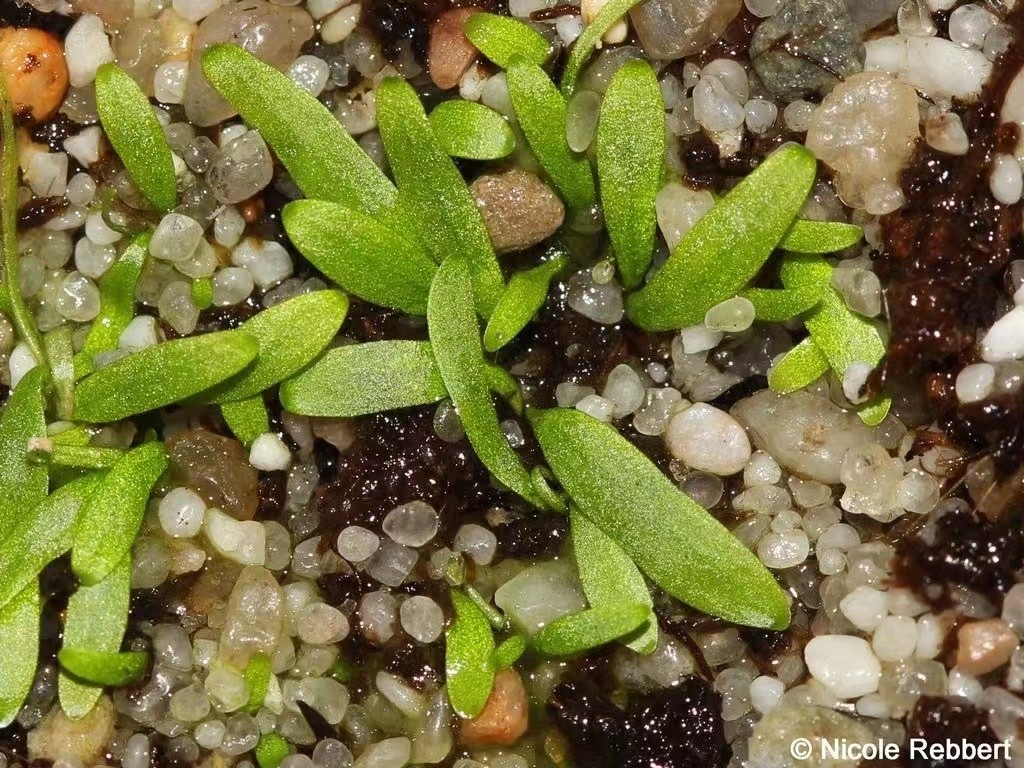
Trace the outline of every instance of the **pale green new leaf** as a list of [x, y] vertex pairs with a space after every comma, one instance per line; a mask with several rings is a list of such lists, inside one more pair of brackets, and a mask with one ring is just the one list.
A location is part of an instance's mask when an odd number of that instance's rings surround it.
[[234, 330], [182, 338], [161, 343], [130, 354], [100, 369], [81, 380], [76, 389], [75, 416], [77, 420], [95, 423], [115, 421], [182, 401], [204, 392], [241, 371], [255, 359], [259, 348], [256, 340], [244, 333]]
[[646, 330], [673, 330], [702, 322], [708, 309], [738, 293], [759, 271], [790, 227], [806, 198], [816, 176], [816, 161], [812, 153], [801, 145], [787, 144], [775, 151], [702, 217], [677, 245], [668, 259], [645, 287], [630, 296], [627, 302], [627, 313], [632, 321]]
[[665, 154], [665, 106], [655, 72], [645, 60], [636, 59], [624, 63], [612, 77], [602, 104], [596, 137], [597, 166], [602, 208], [624, 287], [633, 288], [641, 283], [651, 263], [657, 224], [655, 206]]
[[520, 333], [543, 305], [546, 299], [551, 279], [563, 269], [567, 262], [566, 256], [559, 256], [527, 271], [515, 273], [510, 280], [487, 324], [483, 337], [485, 350], [493, 353], [508, 343]]
[[528, 24], [511, 17], [482, 12], [471, 15], [464, 24], [463, 31], [468, 40], [489, 59], [502, 68], [507, 68], [514, 57], [518, 56], [524, 61], [538, 65], [543, 65], [551, 53], [551, 46], [545, 37]]
[[600, 42], [602, 37], [612, 28], [619, 19], [632, 8], [639, 4], [642, 0], [610, 0], [601, 7], [591, 23], [586, 27], [573, 46], [568, 57], [561, 81], [561, 90], [566, 99], [573, 95], [582, 68]]
[[513, 635], [504, 641], [497, 647], [492, 655], [492, 664], [495, 670], [499, 671], [513, 666], [522, 655], [528, 647], [525, 639], [519, 635]]
[[650, 609], [646, 605], [619, 602], [601, 605], [555, 619], [541, 629], [533, 639], [534, 646], [540, 653], [550, 656], [568, 656], [598, 647], [635, 632], [649, 619]]
[[795, 253], [808, 254], [825, 254], [844, 250], [860, 242], [863, 236], [863, 231], [859, 226], [842, 222], [820, 221], [797, 219], [778, 246], [781, 249]]
[[96, 73], [95, 86], [96, 108], [106, 136], [122, 161], [135, 184], [157, 210], [165, 213], [177, 205], [177, 184], [171, 149], [147, 97], [132, 77], [114, 63], [106, 63]]
[[7, 534], [27, 510], [31, 510], [46, 496], [48, 487], [47, 468], [29, 460], [28, 455], [31, 441], [46, 437], [45, 405], [42, 388], [45, 371], [37, 367], [26, 374], [13, 390], [0, 414], [0, 537], [6, 538]]
[[612, 427], [572, 408], [529, 412], [535, 433], [551, 469], [580, 511], [617, 544], [649, 578], [674, 597], [710, 615], [754, 627], [781, 629], [789, 624], [789, 605], [782, 590], [759, 560], [715, 518], [680, 490], [648, 459]]
[[507, 80], [510, 98], [517, 118], [530, 146], [545, 172], [570, 208], [578, 211], [587, 209], [595, 202], [596, 193], [592, 171], [587, 159], [572, 152], [566, 140], [566, 101], [544, 71], [539, 66], [514, 58], [507, 71]]
[[812, 337], [807, 337], [783, 356], [781, 360], [768, 373], [768, 384], [773, 391], [785, 394], [802, 389], [817, 380], [829, 370], [829, 362]]
[[0, 610], [0, 645], [4, 650], [4, 659], [0, 667], [0, 728], [4, 728], [11, 724], [19, 712], [32, 687], [38, 662], [41, 603], [38, 583], [34, 581], [29, 584]]
[[203, 72], [212, 84], [239, 112], [246, 123], [259, 131], [302, 191], [310, 198], [331, 201], [374, 215], [383, 213], [395, 205], [397, 198], [394, 186], [327, 108], [287, 76], [235, 45], [214, 44], [203, 53], [202, 64]]
[[429, 115], [429, 122], [441, 146], [450, 156], [476, 160], [495, 160], [509, 155], [515, 148], [515, 135], [503, 116], [485, 105], [458, 99], [454, 99], [440, 103]]
[[740, 291], [739, 295], [749, 300], [754, 306], [756, 319], [767, 322], [784, 322], [804, 313], [815, 307], [821, 299], [820, 293], [799, 292], [791, 290], [751, 288]]
[[445, 633], [445, 659], [447, 688], [452, 707], [461, 718], [474, 718], [483, 710], [493, 686], [495, 671], [492, 661], [495, 644], [490, 624], [482, 611], [460, 591], [452, 590], [451, 595], [455, 616]]
[[287, 204], [282, 211], [282, 222], [295, 247], [322, 273], [345, 290], [371, 303], [421, 315], [425, 313], [430, 283], [436, 271], [436, 265], [424, 252], [416, 241], [355, 210], [329, 202], [312, 200], [301, 200]]
[[504, 288], [504, 280], [480, 212], [463, 178], [436, 138], [417, 95], [407, 81], [397, 78], [386, 78], [377, 90], [377, 114], [381, 137], [402, 196], [402, 204], [411, 215], [411, 224], [418, 232], [421, 240], [439, 264], [452, 255], [459, 255], [469, 263], [476, 309], [484, 318], [489, 317]]

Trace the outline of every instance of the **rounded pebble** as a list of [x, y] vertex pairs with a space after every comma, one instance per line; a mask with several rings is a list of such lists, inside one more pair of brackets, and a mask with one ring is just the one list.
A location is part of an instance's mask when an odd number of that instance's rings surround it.
[[867, 641], [850, 635], [820, 635], [810, 640], [804, 650], [804, 658], [808, 670], [813, 677], [826, 686], [833, 695], [840, 699], [848, 699], [863, 696], [877, 691], [881, 677], [881, 665]]
[[743, 427], [727, 413], [704, 403], [697, 403], [672, 417], [665, 434], [667, 444], [672, 456], [692, 468], [726, 476], [742, 471], [752, 454], [751, 444]]

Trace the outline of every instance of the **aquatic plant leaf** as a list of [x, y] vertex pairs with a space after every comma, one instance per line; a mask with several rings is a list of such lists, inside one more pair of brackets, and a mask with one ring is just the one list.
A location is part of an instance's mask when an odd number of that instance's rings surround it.
[[436, 138], [417, 95], [407, 81], [397, 78], [386, 78], [377, 90], [377, 113], [381, 137], [402, 196], [402, 203], [411, 216], [410, 226], [419, 233], [421, 241], [439, 264], [455, 253], [466, 259], [471, 273], [476, 310], [484, 317], [489, 317], [504, 288], [504, 280], [480, 212], [463, 178]]
[[282, 219], [285, 229], [296, 248], [327, 277], [345, 290], [375, 304], [419, 315], [425, 314], [430, 283], [436, 271], [436, 264], [424, 252], [416, 241], [353, 209], [325, 201], [301, 200], [287, 204], [282, 211]]
[[14, 388], [0, 414], [0, 537], [6, 538], [7, 534], [27, 510], [31, 510], [45, 498], [48, 490], [48, 475], [46, 467], [29, 460], [30, 442], [46, 437], [45, 406], [42, 387], [45, 374], [43, 369], [38, 367], [29, 371]]
[[473, 308], [468, 266], [461, 257], [453, 255], [441, 265], [432, 285], [428, 303], [427, 321], [434, 357], [446, 389], [458, 411], [467, 436], [479, 459], [499, 481], [529, 501], [539, 503], [528, 473], [502, 431], [490, 390], [478, 323]]
[[507, 68], [514, 57], [518, 56], [525, 62], [538, 65], [544, 64], [551, 52], [551, 46], [547, 39], [531, 26], [517, 19], [490, 13], [481, 12], [471, 15], [464, 24], [463, 31], [468, 40], [485, 56], [500, 67]]
[[308, 416], [351, 417], [436, 402], [448, 395], [429, 342], [393, 340], [341, 346], [329, 351], [300, 374], [282, 384], [280, 394], [282, 405], [290, 412]]
[[769, 371], [768, 378], [769, 385], [772, 390], [783, 394], [799, 390], [814, 382], [829, 370], [829, 361], [810, 335], [785, 354], [781, 360]]
[[492, 689], [496, 671], [491, 662], [495, 644], [490, 624], [484, 614], [470, 599], [457, 589], [450, 592], [455, 615], [446, 631], [445, 666], [448, 695], [453, 708], [461, 718], [475, 718], [483, 710]]
[[[82, 586], [70, 597], [65, 613], [62, 646], [66, 649], [79, 649], [115, 654], [120, 648], [127, 625], [130, 603], [131, 557], [128, 553], [107, 577], [93, 586]], [[61, 671], [58, 682], [60, 705], [66, 715], [73, 719], [83, 718], [92, 710], [102, 693], [103, 687], [80, 682]]]
[[541, 629], [533, 639], [534, 646], [540, 653], [550, 656], [568, 656], [592, 649], [633, 633], [649, 620], [650, 610], [645, 604], [621, 603], [605, 604], [555, 619]]
[[63, 648], [58, 654], [58, 660], [63, 670], [83, 682], [101, 686], [118, 687], [128, 685], [138, 680], [144, 675], [149, 664], [149, 654], [141, 651], [123, 652], [104, 652], [79, 648]]
[[602, 103], [596, 136], [597, 167], [602, 208], [624, 287], [633, 288], [641, 283], [651, 263], [657, 226], [655, 201], [660, 185], [665, 153], [665, 108], [660, 88], [654, 72], [646, 61], [637, 59], [626, 62], [613, 75]]
[[646, 654], [653, 652], [658, 642], [658, 627], [653, 611], [653, 601], [642, 575], [629, 557], [619, 545], [577, 509], [570, 507], [570, 519], [573, 550], [584, 592], [591, 607], [616, 606], [625, 602], [649, 608], [642, 634], [624, 643], [637, 653]]
[[566, 101], [544, 71], [537, 65], [514, 59], [506, 73], [510, 98], [517, 118], [530, 146], [543, 169], [570, 208], [577, 211], [585, 210], [595, 203], [596, 194], [592, 170], [587, 159], [572, 152], [566, 140]]
[[16, 525], [5, 538], [5, 546], [0, 549], [0, 607], [7, 605], [29, 584], [34, 582], [46, 565], [72, 548], [73, 528], [82, 508], [95, 487], [95, 475], [86, 475], [60, 487], [27, 512], [23, 509]]
[[566, 99], [573, 95], [582, 68], [600, 42], [602, 37], [612, 28], [619, 19], [633, 7], [639, 4], [642, 0], [610, 0], [601, 7], [596, 16], [577, 39], [570, 52], [561, 78], [561, 90]]
[[261, 395], [255, 395], [245, 399], [221, 404], [221, 413], [230, 430], [240, 442], [249, 447], [257, 437], [270, 431], [269, 417], [265, 404]]
[[301, 190], [310, 198], [335, 202], [372, 215], [382, 214], [396, 204], [397, 194], [394, 186], [327, 108], [287, 76], [235, 45], [215, 43], [202, 54], [203, 72], [214, 87], [240, 114], [246, 123], [260, 132]]
[[790, 227], [806, 198], [816, 176], [816, 161], [812, 153], [801, 145], [788, 144], [773, 152], [749, 175], [714, 205], [679, 242], [666, 262], [643, 288], [627, 298], [627, 314], [634, 323], [647, 330], [671, 330], [701, 323], [708, 309], [738, 293], [756, 275]]
[[31, 690], [39, 658], [39, 643], [41, 604], [38, 581], [29, 584], [0, 610], [0, 647], [4, 647], [4, 663], [0, 665], [0, 728], [5, 728], [13, 722]]
[[120, 337], [135, 315], [135, 286], [148, 252], [151, 234], [147, 232], [135, 238], [118, 259], [97, 281], [101, 299], [101, 307], [89, 330], [81, 354], [87, 357], [91, 367], [93, 355], [118, 348]]
[[782, 629], [789, 624], [789, 605], [783, 592], [761, 562], [715, 518], [681, 491], [613, 427], [572, 408], [528, 411], [536, 436], [551, 469], [580, 511], [612, 539], [650, 579], [676, 598], [704, 612], [737, 623], [756, 627]]
[[[831, 284], [834, 268], [820, 256], [806, 255], [793, 255], [783, 262], [780, 273], [784, 286], [802, 292], [821, 291], [821, 302], [805, 317], [805, 324], [816, 346], [827, 360], [830, 367], [841, 380], [850, 366], [856, 363], [878, 366], [885, 354], [885, 344], [877, 326], [873, 321], [850, 310], [842, 296]], [[880, 423], [887, 413], [891, 403], [891, 397], [884, 394], [857, 409], [861, 419], [870, 426]]]
[[177, 205], [177, 184], [171, 149], [161, 126], [146, 95], [130, 75], [114, 63], [108, 63], [101, 66], [96, 74], [95, 85], [96, 108], [106, 136], [124, 164], [127, 171], [138, 188], [158, 211], [166, 213]]
[[165, 342], [131, 353], [83, 378], [77, 385], [74, 413], [76, 420], [94, 423], [115, 421], [185, 400], [206, 391], [241, 371], [255, 359], [259, 348], [256, 340], [244, 333], [234, 330], [182, 338]]
[[259, 312], [239, 326], [238, 331], [256, 340], [258, 347], [258, 354], [253, 365], [223, 383], [216, 386], [203, 397], [221, 403], [247, 399], [256, 395], [298, 372], [318, 356], [336, 336], [348, 311], [349, 302], [347, 296], [335, 290], [321, 290], [293, 297]]
[[84, 585], [95, 585], [107, 577], [130, 550], [141, 524], [152, 488], [167, 468], [166, 452], [163, 443], [149, 442], [127, 452], [97, 483], [95, 488], [80, 511], [75, 529], [72, 557], [72, 570]]
[[501, 114], [483, 104], [457, 99], [443, 102], [433, 109], [429, 116], [429, 122], [444, 151], [450, 156], [476, 160], [495, 160], [509, 155], [515, 148], [515, 136], [509, 124]]
[[492, 656], [492, 664], [495, 670], [498, 671], [512, 667], [515, 663], [522, 655], [528, 647], [525, 639], [519, 635], [513, 635], [498, 645]]
[[530, 321], [543, 305], [546, 299], [551, 279], [563, 269], [567, 262], [567, 257], [559, 256], [529, 270], [515, 273], [510, 280], [487, 324], [483, 337], [484, 348], [489, 352], [495, 352], [516, 337]]
[[820, 221], [797, 219], [777, 247], [794, 253], [807, 254], [825, 254], [844, 250], [860, 242], [863, 236], [863, 231], [861, 227], [843, 222]]

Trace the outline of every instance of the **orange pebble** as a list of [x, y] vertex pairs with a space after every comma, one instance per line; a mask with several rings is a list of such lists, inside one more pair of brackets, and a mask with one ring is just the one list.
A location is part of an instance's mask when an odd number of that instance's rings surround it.
[[63, 100], [68, 89], [69, 75], [60, 39], [49, 33], [35, 28], [1, 28], [0, 33], [0, 71], [18, 119], [38, 123], [53, 117]]
[[476, 718], [461, 722], [461, 736], [463, 743], [469, 746], [501, 745], [506, 746], [513, 744], [524, 735], [528, 727], [528, 705], [527, 694], [521, 678], [514, 669], [506, 669], [497, 674], [492, 691], [483, 711]]

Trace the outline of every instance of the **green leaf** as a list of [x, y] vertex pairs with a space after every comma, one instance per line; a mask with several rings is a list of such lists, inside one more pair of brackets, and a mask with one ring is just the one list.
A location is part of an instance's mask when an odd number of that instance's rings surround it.
[[259, 347], [256, 339], [236, 330], [183, 338], [158, 344], [130, 354], [98, 370], [80, 381], [76, 391], [75, 418], [82, 421], [99, 423], [115, 421], [182, 401], [205, 391], [238, 373], [255, 359]]
[[637, 59], [624, 63], [612, 77], [602, 104], [596, 137], [597, 164], [602, 206], [608, 231], [625, 288], [633, 288], [641, 283], [651, 263], [656, 229], [655, 198], [659, 189], [665, 152], [665, 108], [659, 85], [654, 72], [646, 61]]
[[625, 599], [628, 603], [647, 607], [647, 621], [643, 633], [625, 644], [637, 653], [648, 654], [654, 651], [658, 642], [658, 627], [653, 611], [653, 601], [643, 577], [633, 562], [620, 546], [577, 509], [570, 507], [570, 518], [573, 548], [582, 585], [589, 604], [594, 608], [620, 605]]
[[58, 418], [65, 420], [71, 419], [74, 405], [75, 373], [73, 344], [71, 328], [67, 325], [62, 325], [46, 333], [43, 339], [51, 374], [51, 381], [56, 397], [56, 410]]
[[785, 394], [804, 388], [823, 376], [829, 369], [829, 362], [812, 337], [807, 337], [783, 356], [781, 360], [769, 371], [768, 380], [770, 388], [774, 391]]
[[550, 656], [564, 656], [576, 654], [605, 644], [636, 631], [650, 618], [650, 608], [644, 605], [630, 603], [602, 605], [555, 619], [539, 631], [532, 641], [540, 653]]
[[453, 709], [461, 718], [475, 718], [483, 710], [493, 686], [495, 671], [491, 661], [495, 646], [490, 624], [481, 610], [467, 597], [459, 591], [452, 589], [451, 597], [455, 615], [445, 634], [446, 644], [445, 666], [448, 693]]
[[561, 90], [567, 100], [575, 91], [577, 81], [582, 68], [604, 36], [621, 17], [633, 7], [639, 4], [642, 0], [609, 0], [600, 10], [576, 41], [568, 57], [561, 81]]
[[45, 467], [29, 460], [28, 454], [31, 442], [46, 437], [46, 427], [42, 386], [45, 371], [38, 367], [26, 373], [14, 389], [0, 415], [0, 536], [4, 539], [26, 510], [31, 510], [45, 498], [48, 490], [48, 475]]
[[[109, 575], [96, 585], [80, 587], [70, 598], [65, 613], [63, 636], [63, 648], [113, 653], [120, 649], [127, 625], [130, 602], [131, 556], [127, 554]], [[87, 715], [95, 705], [102, 692], [102, 687], [80, 683], [63, 672], [59, 676], [59, 696], [61, 707], [69, 718], [78, 719]]]
[[778, 247], [787, 251], [803, 254], [826, 254], [844, 250], [859, 243], [864, 235], [861, 227], [843, 222], [826, 222], [798, 219], [793, 224]]
[[551, 47], [547, 39], [531, 26], [515, 18], [482, 12], [471, 15], [464, 24], [463, 31], [468, 40], [485, 56], [500, 67], [506, 68], [510, 65], [513, 58], [517, 56], [528, 63], [539, 65], [543, 65], [551, 53]]
[[325, 201], [303, 200], [287, 204], [282, 211], [282, 221], [286, 231], [297, 249], [321, 272], [344, 289], [371, 303], [421, 315], [426, 312], [426, 301], [430, 283], [436, 271], [436, 265], [423, 251], [416, 241], [355, 210]]
[[394, 186], [327, 108], [288, 77], [235, 45], [214, 44], [205, 51], [202, 58], [203, 71], [210, 82], [239, 112], [245, 122], [260, 132], [301, 190], [310, 198], [325, 200], [348, 206], [372, 215], [381, 214], [396, 204], [397, 196]]
[[100, 292], [101, 306], [99, 315], [95, 318], [87, 336], [82, 351], [90, 360], [96, 354], [117, 349], [121, 335], [135, 315], [135, 289], [137, 280], [147, 255], [151, 233], [145, 233], [135, 238], [118, 259], [99, 279], [97, 284]]
[[478, 160], [495, 160], [509, 155], [515, 148], [515, 136], [509, 124], [501, 114], [484, 105], [459, 99], [442, 102], [429, 114], [429, 122], [445, 152], [450, 156]]
[[463, 178], [436, 138], [415, 92], [404, 79], [386, 78], [377, 90], [377, 114], [380, 133], [395, 177], [401, 191], [402, 201], [411, 215], [414, 227], [436, 262], [442, 262], [451, 255], [458, 254], [466, 259], [471, 271], [476, 308], [483, 317], [490, 315], [504, 287], [504, 281], [481, 214]]
[[501, 643], [495, 650], [492, 655], [491, 663], [495, 670], [498, 671], [512, 667], [519, 658], [520, 658], [527, 648], [526, 640], [521, 635], [514, 635]]
[[17, 526], [4, 538], [5, 546], [0, 549], [0, 606], [5, 606], [34, 581], [45, 566], [71, 548], [73, 527], [81, 509], [95, 486], [95, 476], [88, 475], [72, 481], [56, 490], [29, 511], [23, 511]]
[[291, 754], [291, 746], [283, 737], [276, 733], [271, 732], [262, 735], [254, 751], [259, 768], [278, 768], [282, 761]]
[[203, 310], [212, 306], [213, 300], [213, 284], [211, 278], [207, 277], [193, 279], [191, 283], [191, 294], [193, 302], [199, 310]]
[[473, 309], [468, 267], [461, 257], [453, 255], [441, 265], [432, 285], [428, 305], [427, 320], [434, 356], [444, 384], [459, 414], [468, 439], [482, 462], [499, 481], [529, 501], [539, 503], [527, 471], [509, 444], [502, 430], [489, 388], [487, 368], [480, 339], [479, 327]]
[[149, 655], [144, 652], [105, 652], [76, 648], [64, 648], [58, 654], [59, 663], [66, 672], [81, 681], [101, 686], [118, 687], [131, 684], [142, 677], [149, 665]]
[[280, 389], [281, 404], [290, 412], [306, 416], [351, 417], [436, 402], [448, 396], [429, 342], [394, 340], [348, 345], [332, 349], [301, 374], [285, 382]]
[[515, 59], [507, 69], [507, 81], [512, 104], [521, 127], [540, 164], [569, 207], [577, 211], [587, 209], [595, 203], [596, 195], [592, 171], [587, 159], [572, 152], [566, 140], [566, 101], [545, 73], [539, 66]]
[[251, 655], [244, 671], [244, 677], [249, 689], [249, 700], [244, 709], [251, 714], [258, 712], [268, 694], [270, 678], [272, 673], [271, 658], [263, 652], [256, 652]]
[[31, 690], [38, 662], [41, 603], [38, 583], [34, 581], [29, 584], [0, 610], [0, 647], [4, 647], [4, 660], [0, 667], [0, 728], [5, 728], [13, 722]]
[[524, 407], [522, 393], [519, 383], [505, 368], [490, 362], [486, 362], [486, 374], [490, 391], [498, 395], [505, 400], [517, 415], [521, 415]]
[[516, 337], [531, 320], [544, 303], [546, 299], [551, 279], [561, 271], [567, 263], [566, 256], [559, 256], [532, 269], [514, 274], [510, 280], [487, 324], [483, 337], [484, 348], [489, 352], [495, 352]]
[[631, 320], [646, 330], [672, 330], [702, 322], [708, 309], [738, 293], [756, 275], [791, 225], [805, 200], [816, 176], [816, 159], [805, 147], [789, 143], [775, 151], [712, 208], [677, 245], [667, 261], [644, 288], [630, 296], [627, 302], [627, 312]]
[[[840, 293], [832, 287], [831, 279], [834, 268], [820, 256], [794, 255], [784, 260], [780, 273], [785, 287], [802, 292], [821, 291], [821, 302], [804, 320], [812, 339], [838, 377], [842, 379], [850, 365], [861, 362], [876, 367], [885, 355], [885, 344], [875, 323], [849, 309]], [[891, 396], [883, 395], [857, 409], [862, 421], [872, 426], [879, 423], [885, 418], [891, 404]]]
[[72, 555], [72, 569], [81, 582], [87, 585], [95, 585], [107, 577], [130, 550], [141, 524], [152, 488], [167, 468], [167, 458], [163, 444], [150, 441], [126, 453], [97, 484], [81, 511], [74, 532], [74, 545]]
[[125, 454], [121, 449], [88, 446], [63, 445], [55, 443], [49, 452], [40, 452], [38, 457], [45, 461], [49, 461], [51, 465], [93, 470], [100, 469], [109, 469]]
[[147, 97], [131, 76], [115, 64], [109, 63], [100, 67], [96, 74], [95, 85], [96, 108], [106, 136], [122, 161], [135, 184], [157, 210], [166, 213], [177, 205], [177, 185], [171, 149]]
[[786, 290], [751, 288], [740, 291], [739, 295], [747, 299], [754, 305], [755, 315], [758, 320], [769, 322], [784, 322], [808, 311], [816, 306], [821, 298], [820, 294], [810, 293], [803, 293], [792, 290]]
[[221, 403], [247, 399], [256, 395], [298, 372], [319, 355], [336, 336], [348, 311], [348, 298], [338, 291], [322, 290], [296, 296], [257, 313], [239, 326], [238, 331], [256, 340], [259, 352], [254, 364], [236, 376], [217, 386], [205, 396], [214, 402]]
[[257, 437], [270, 431], [269, 418], [265, 404], [261, 395], [255, 395], [247, 399], [221, 404], [221, 413], [230, 430], [240, 442], [249, 447]]
[[789, 624], [789, 608], [785, 595], [769, 572], [749, 550], [703, 508], [679, 490], [661, 471], [612, 427], [572, 408], [529, 412], [536, 436], [552, 470], [581, 512], [615, 542], [649, 578], [674, 597], [706, 613], [736, 623], [757, 627], [781, 629]]

